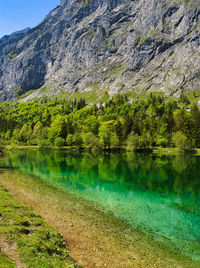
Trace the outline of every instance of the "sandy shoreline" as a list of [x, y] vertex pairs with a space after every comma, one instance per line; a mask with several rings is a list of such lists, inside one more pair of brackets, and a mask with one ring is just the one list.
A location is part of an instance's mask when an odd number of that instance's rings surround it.
[[[182, 267], [186, 267], [190, 268], [199, 267], [177, 253], [166, 250], [166, 248], [152, 241], [151, 237], [143, 234], [137, 230], [133, 230], [124, 223], [95, 206], [68, 193], [61, 192], [52, 187], [47, 185], [36, 177], [11, 171], [7, 171], [4, 173], [0, 174], [0, 183], [17, 199], [21, 202], [32, 207], [49, 223], [60, 231], [66, 243], [71, 256], [77, 261], [78, 265], [89, 268], [102, 267], [116, 268], [151, 267], [165, 268]], [[29, 176], [29, 183], [27, 183], [27, 176]]]

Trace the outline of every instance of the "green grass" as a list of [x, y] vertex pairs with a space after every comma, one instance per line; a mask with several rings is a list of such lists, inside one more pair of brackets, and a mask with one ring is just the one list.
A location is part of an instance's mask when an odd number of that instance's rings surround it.
[[11, 55], [8, 57], [8, 62], [12, 60], [13, 59], [18, 56], [16, 53]]
[[0, 251], [0, 267], [3, 268], [14, 268], [16, 267], [16, 263], [15, 265], [14, 261], [11, 260], [4, 252]]
[[107, 73], [104, 77], [105, 78], [109, 78], [117, 75], [123, 72], [126, 68], [124, 66], [120, 66], [118, 67], [113, 69]]
[[23, 99], [34, 93], [36, 90], [30, 90], [20, 96], [19, 95], [19, 99]]
[[134, 101], [137, 100], [141, 101], [145, 101], [149, 96], [150, 98], [150, 94], [152, 94], [154, 96], [159, 97], [157, 96], [163, 97], [164, 95], [164, 93], [162, 92], [151, 92], [149, 91], [141, 93], [140, 94], [136, 93], [138, 90], [139, 89], [135, 88], [132, 91], [128, 91], [124, 93], [126, 96]]
[[155, 30], [154, 26], [147, 35], [140, 39], [138, 45], [134, 48], [136, 49], [146, 41], [152, 34]]
[[28, 267], [34, 268], [39, 267], [45, 268], [54, 267], [69, 267], [67, 268], [77, 267], [69, 256], [65, 248], [65, 245], [59, 232], [48, 224], [38, 215], [33, 212], [31, 208], [23, 205], [12, 197], [10, 195], [1, 185], [0, 188], [0, 212], [1, 210], [0, 219], [1, 226], [0, 233], [0, 240], [1, 244], [8, 244], [14, 246], [14, 255], [12, 251], [12, 258], [7, 251], [9, 248], [3, 250], [3, 247], [0, 253], [0, 267], [16, 267], [15, 263], [17, 258]]
[[[69, 100], [73, 100], [76, 98], [77, 102], [78, 101], [82, 98], [85, 99], [87, 105], [88, 104], [97, 104], [101, 102], [104, 103], [107, 101], [108, 101], [109, 97], [107, 90], [101, 90], [98, 85], [98, 83], [97, 83], [89, 86], [82, 91], [78, 91], [67, 96], [66, 99]], [[87, 90], [88, 88], [88, 92]], [[63, 96], [62, 94], [61, 96]]]
[[197, 103], [200, 99], [200, 90], [197, 90], [199, 91], [184, 93], [184, 94], [188, 99], [189, 100], [191, 104], [197, 104]]

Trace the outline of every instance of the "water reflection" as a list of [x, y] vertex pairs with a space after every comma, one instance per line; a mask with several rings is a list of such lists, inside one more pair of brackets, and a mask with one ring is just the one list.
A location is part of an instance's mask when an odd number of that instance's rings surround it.
[[16, 167], [28, 173], [38, 175], [43, 180], [62, 190], [69, 191], [88, 200], [99, 203], [106, 209], [127, 222], [134, 228], [138, 228], [144, 232], [151, 232], [156, 239], [170, 245], [174, 245], [181, 250], [181, 252], [194, 259], [198, 260], [200, 255], [200, 247], [199, 245], [200, 237], [199, 233], [200, 227], [200, 158], [189, 154], [174, 156], [158, 155], [143, 153], [126, 153], [122, 154], [116, 153], [103, 153], [96, 155], [88, 153], [57, 151], [21, 151], [10, 154], [3, 164], [12, 167]]
[[42, 174], [49, 179], [52, 177], [56, 176], [57, 178], [73, 174], [73, 175], [77, 175], [75, 179], [79, 180], [79, 175], [85, 175], [83, 182], [81, 178], [81, 183], [92, 184], [96, 181], [128, 183], [130, 187], [138, 186], [153, 191], [160, 192], [166, 194], [172, 193], [177, 194], [185, 193], [196, 194], [200, 193], [200, 157], [195, 157], [189, 154], [185, 154], [176, 156], [157, 155], [144, 153], [126, 153], [122, 154], [116, 153], [106, 153], [95, 155], [89, 153], [54, 151], [25, 151], [12, 153], [6, 160], [6, 165], [10, 167], [17, 167], [27, 171], [27, 172], [40, 175]]

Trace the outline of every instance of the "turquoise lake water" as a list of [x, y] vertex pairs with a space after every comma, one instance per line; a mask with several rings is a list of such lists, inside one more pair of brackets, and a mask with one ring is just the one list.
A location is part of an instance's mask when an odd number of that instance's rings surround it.
[[186, 154], [174, 156], [158, 155], [147, 153], [106, 153], [96, 154], [62, 151], [21, 151], [10, 154], [6, 159], [4, 165], [16, 168], [21, 171], [39, 176], [41, 180], [57, 188], [74, 194], [85, 199], [99, 204], [106, 211], [125, 221], [134, 229], [138, 229], [146, 233], [152, 234], [155, 240], [161, 242], [170, 247], [172, 246], [178, 249], [182, 253], [195, 261], [200, 262], [200, 157], [190, 154]]

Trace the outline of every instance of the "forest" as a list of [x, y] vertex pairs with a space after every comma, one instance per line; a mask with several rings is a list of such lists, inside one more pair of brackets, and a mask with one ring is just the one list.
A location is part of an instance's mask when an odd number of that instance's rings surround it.
[[64, 99], [60, 100], [56, 98], [51, 100], [46, 97], [39, 100], [35, 100], [27, 102], [7, 102], [0, 104], [0, 133], [1, 143], [11, 145], [34, 145], [40, 148], [71, 146], [78, 148], [85, 148], [89, 150], [105, 150], [125, 148], [128, 150], [137, 150], [157, 147], [170, 148], [176, 147], [181, 150], [189, 150], [193, 148], [200, 148], [200, 110], [196, 104], [191, 104], [185, 95], [181, 95], [180, 99], [168, 100], [162, 97], [151, 93], [145, 100], [139, 97], [132, 102], [126, 95], [116, 95], [104, 104], [87, 105], [84, 99], [70, 101]]

